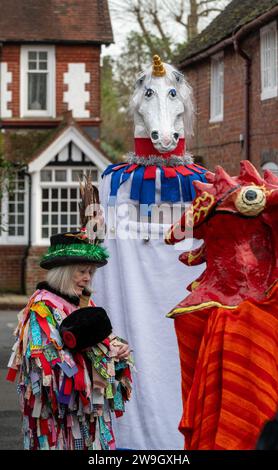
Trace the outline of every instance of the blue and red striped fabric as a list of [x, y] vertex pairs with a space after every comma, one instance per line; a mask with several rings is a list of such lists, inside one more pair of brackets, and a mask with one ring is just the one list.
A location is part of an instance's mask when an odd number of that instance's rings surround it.
[[120, 186], [133, 175], [130, 195], [130, 199], [138, 201], [141, 204], [146, 204], [150, 205], [155, 203], [155, 197], [157, 177], [157, 168], [160, 172], [161, 192], [161, 202], [169, 202], [173, 203], [182, 201], [187, 202], [192, 201], [195, 197], [195, 190], [192, 183], [196, 180], [206, 182], [205, 172], [208, 170], [196, 164], [186, 164], [174, 167], [164, 166], [160, 167], [156, 166], [146, 166], [126, 163], [109, 165], [102, 175], [103, 177], [112, 173], [111, 184], [110, 197], [116, 197]]

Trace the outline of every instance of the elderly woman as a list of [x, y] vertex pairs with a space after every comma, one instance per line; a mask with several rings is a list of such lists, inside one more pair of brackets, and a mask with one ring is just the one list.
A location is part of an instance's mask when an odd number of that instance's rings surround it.
[[120, 416], [124, 411], [124, 402], [129, 399], [131, 391], [130, 367], [131, 361], [128, 344], [113, 335], [110, 321], [103, 309], [95, 307], [90, 300], [90, 290], [91, 280], [96, 268], [106, 265], [108, 254], [100, 244], [91, 244], [84, 232], [58, 234], [51, 237], [51, 245], [41, 262], [41, 267], [48, 270], [45, 282], [40, 283], [25, 308], [19, 315], [19, 322], [16, 332], [17, 337], [9, 363], [8, 380], [14, 381], [18, 373], [18, 387], [23, 418], [24, 448], [32, 450], [49, 449], [71, 450], [72, 449], [107, 450], [116, 448], [111, 423], [111, 411]]

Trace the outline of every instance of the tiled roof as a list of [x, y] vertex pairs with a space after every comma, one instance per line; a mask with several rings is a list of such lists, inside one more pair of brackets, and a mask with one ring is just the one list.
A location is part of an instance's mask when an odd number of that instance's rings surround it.
[[109, 164], [109, 159], [98, 143], [91, 138], [81, 125], [79, 125], [73, 117], [71, 111], [69, 111], [64, 113], [63, 118], [58, 127], [50, 130], [49, 129], [41, 130], [36, 129], [14, 130], [6, 130], [5, 134], [0, 134], [2, 138], [2, 147], [5, 160], [17, 166], [25, 166], [38, 158], [40, 154], [48, 148], [52, 143], [56, 141], [61, 134], [69, 127], [73, 127], [94, 147], [106, 158]]
[[0, 0], [0, 42], [64, 42], [95, 43], [110, 44], [113, 40], [112, 30], [107, 0]]
[[200, 34], [190, 41], [180, 56], [178, 62], [182, 65], [183, 62], [213, 46], [225, 39], [230, 37], [243, 26], [272, 9], [278, 5], [278, 0], [232, 0], [224, 10], [209, 24], [207, 28], [203, 30]]
[[50, 130], [30, 130], [30, 129], [22, 131], [16, 130], [9, 130], [5, 132], [3, 149], [4, 149], [5, 160], [16, 165], [24, 166], [32, 161], [40, 150], [45, 148], [56, 139], [65, 128], [65, 124], [64, 123], [57, 128]]

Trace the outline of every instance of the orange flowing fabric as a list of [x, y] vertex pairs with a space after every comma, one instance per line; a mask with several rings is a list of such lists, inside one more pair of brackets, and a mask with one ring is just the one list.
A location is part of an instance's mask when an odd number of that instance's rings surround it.
[[270, 290], [266, 300], [260, 302], [250, 299], [243, 301], [236, 309], [229, 310], [222, 307], [214, 307], [183, 314], [175, 317], [175, 326], [179, 345], [182, 375], [183, 414], [179, 428], [185, 437], [185, 449], [190, 450], [211, 450], [215, 449], [230, 450], [243, 450], [254, 449], [260, 432], [266, 420], [271, 419], [277, 411], [278, 401], [278, 282]]

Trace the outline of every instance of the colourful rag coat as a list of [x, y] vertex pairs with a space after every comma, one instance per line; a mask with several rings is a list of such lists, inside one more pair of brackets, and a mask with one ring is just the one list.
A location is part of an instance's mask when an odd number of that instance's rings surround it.
[[116, 416], [122, 415], [125, 409], [124, 402], [130, 398], [131, 390], [130, 360], [116, 360], [118, 339], [111, 335], [101, 343], [84, 352], [72, 352], [63, 346], [58, 327], [64, 318], [78, 308], [75, 304], [56, 294], [45, 289], [39, 289], [33, 295], [25, 308], [19, 315], [19, 322], [15, 333], [16, 338], [9, 364], [8, 380], [14, 381], [18, 374], [18, 390], [23, 421], [24, 448], [31, 450], [49, 449], [68, 450], [80, 449], [99, 450], [110, 450], [116, 447], [111, 422], [111, 411], [115, 412]]

